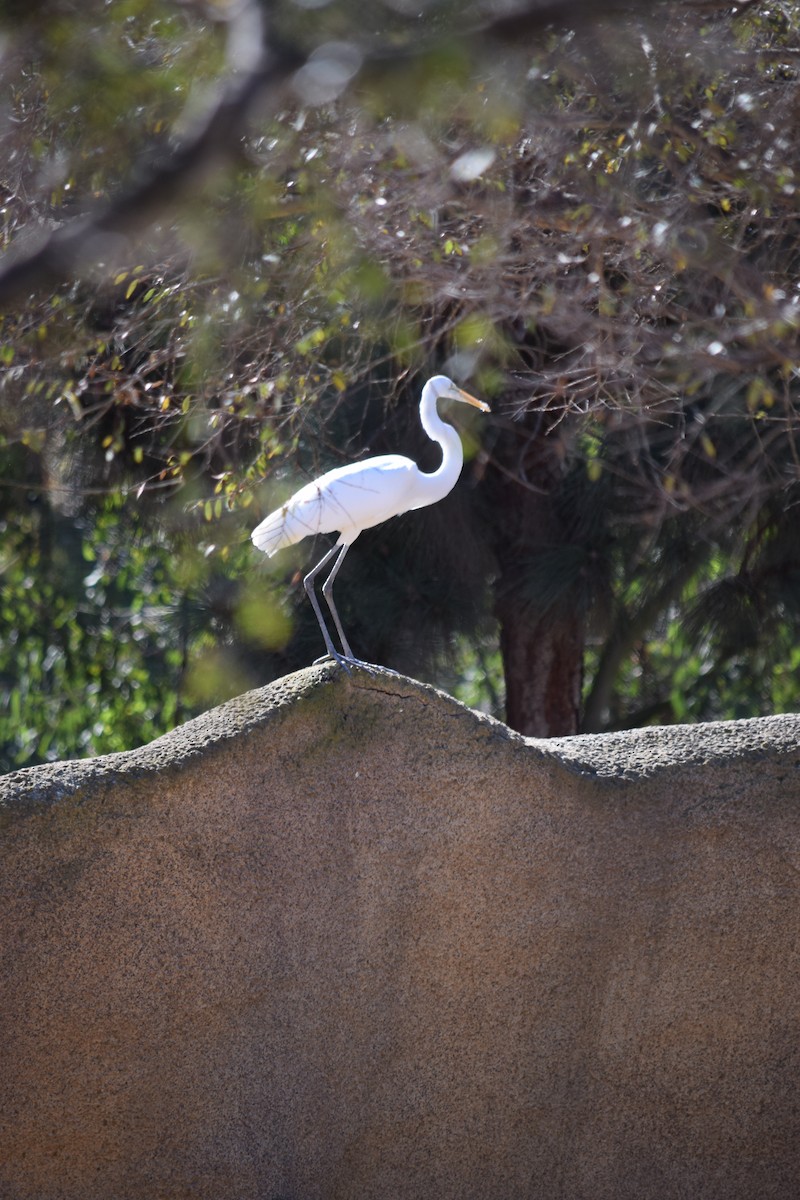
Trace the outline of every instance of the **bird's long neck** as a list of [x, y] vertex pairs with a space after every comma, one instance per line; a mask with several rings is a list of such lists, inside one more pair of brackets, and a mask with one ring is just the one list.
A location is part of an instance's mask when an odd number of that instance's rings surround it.
[[439, 444], [442, 450], [442, 461], [438, 469], [430, 473], [420, 472], [419, 480], [425, 498], [418, 507], [437, 502], [451, 491], [459, 477], [463, 463], [463, 451], [460, 438], [455, 428], [442, 420], [437, 411], [437, 398], [433, 390], [426, 387], [423, 391], [420, 407], [420, 419], [424, 430], [432, 440]]

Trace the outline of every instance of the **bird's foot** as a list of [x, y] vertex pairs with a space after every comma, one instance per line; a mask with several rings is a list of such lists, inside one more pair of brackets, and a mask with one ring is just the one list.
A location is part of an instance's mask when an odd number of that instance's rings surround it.
[[371, 664], [363, 660], [352, 657], [348, 661], [357, 668], [373, 676], [389, 674], [387, 675], [399, 676], [399, 672], [389, 668], [376, 664]]
[[366, 662], [353, 657], [349, 660], [351, 664], [359, 670], [363, 671], [370, 675], [375, 675], [377, 672], [377, 668]]
[[334, 662], [343, 668], [348, 675], [352, 675], [351, 667], [352, 661], [341, 655], [336, 652], [329, 653], [313, 661], [313, 665], [320, 665]]
[[330, 652], [313, 661], [313, 665], [321, 665], [336, 662], [348, 675], [352, 675], [352, 668], [356, 668], [372, 676], [385, 675], [400, 677], [400, 673], [390, 668], [376, 664], [371, 664], [354, 656], [341, 655], [337, 652]]

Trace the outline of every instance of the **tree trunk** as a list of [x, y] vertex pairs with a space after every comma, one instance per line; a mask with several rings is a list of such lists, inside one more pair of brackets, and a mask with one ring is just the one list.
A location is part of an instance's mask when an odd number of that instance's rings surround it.
[[584, 625], [580, 598], [573, 588], [555, 603], [537, 602], [533, 575], [538, 554], [569, 544], [569, 537], [553, 499], [561, 477], [562, 454], [558, 431], [547, 436], [544, 415], [533, 412], [498, 441], [486, 481], [492, 515], [493, 547], [499, 568], [496, 590], [495, 610], [500, 626], [500, 640], [506, 687], [506, 722], [514, 729], [528, 736], [547, 737], [577, 733], [579, 727], [584, 645]]
[[584, 640], [582, 622], [572, 613], [548, 611], [538, 620], [520, 611], [510, 595], [509, 602], [497, 607], [501, 630], [500, 638], [506, 687], [506, 721], [514, 729], [528, 736], [544, 737], [574, 734], [579, 727]]

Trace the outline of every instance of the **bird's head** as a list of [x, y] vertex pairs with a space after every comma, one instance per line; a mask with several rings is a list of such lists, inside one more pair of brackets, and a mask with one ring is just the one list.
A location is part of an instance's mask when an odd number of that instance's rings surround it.
[[490, 411], [488, 404], [474, 397], [460, 388], [449, 377], [438, 375], [430, 379], [426, 385], [426, 392], [429, 388], [435, 399], [446, 398], [457, 400], [471, 405], [485, 412]]

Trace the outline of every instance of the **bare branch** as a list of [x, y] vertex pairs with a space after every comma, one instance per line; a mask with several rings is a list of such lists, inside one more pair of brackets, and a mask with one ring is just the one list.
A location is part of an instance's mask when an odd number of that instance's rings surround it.
[[[518, 11], [498, 18], [480, 27], [477, 34], [483, 42], [487, 40], [501, 44], [514, 44], [551, 28], [565, 29], [594, 23], [625, 13], [641, 12], [645, 6], [638, 0], [612, 0], [599, 4], [594, 0], [547, 0], [547, 1], [522, 8]], [[648, 5], [648, 11], [654, 6]]]
[[[117, 237], [127, 236], [156, 219], [204, 175], [235, 155], [248, 115], [256, 104], [267, 105], [281, 94], [285, 86], [307, 61], [306, 54], [262, 31], [262, 9], [257, 0], [243, 0], [230, 19], [229, 57], [233, 70], [226, 87], [192, 132], [158, 164], [141, 165], [126, 189], [100, 207], [57, 228], [31, 248], [13, 248], [0, 261], [0, 305], [5, 305], [42, 287], [53, 287], [69, 276], [79, 262], [104, 261]], [[591, 23], [624, 12], [632, 13], [643, 10], [642, 0], [609, 0], [599, 8], [594, 0], [549, 0], [522, 7], [519, 11], [464, 31], [466, 41], [503, 45], [516, 44], [551, 27]], [[378, 48], [364, 59], [360, 74], [402, 66], [431, 50], [431, 42], [408, 49]]]
[[259, 53], [252, 58], [245, 73], [233, 75], [217, 99], [189, 135], [158, 164], [141, 167], [128, 188], [96, 210], [72, 220], [50, 233], [33, 249], [20, 252], [13, 248], [0, 261], [0, 304], [5, 304], [38, 288], [56, 285], [68, 276], [79, 260], [101, 261], [109, 247], [109, 239], [129, 235], [155, 219], [211, 169], [234, 156], [248, 116], [257, 102], [262, 104], [279, 95], [287, 81], [306, 59], [293, 48], [272, 38], [268, 44], [263, 39]]

